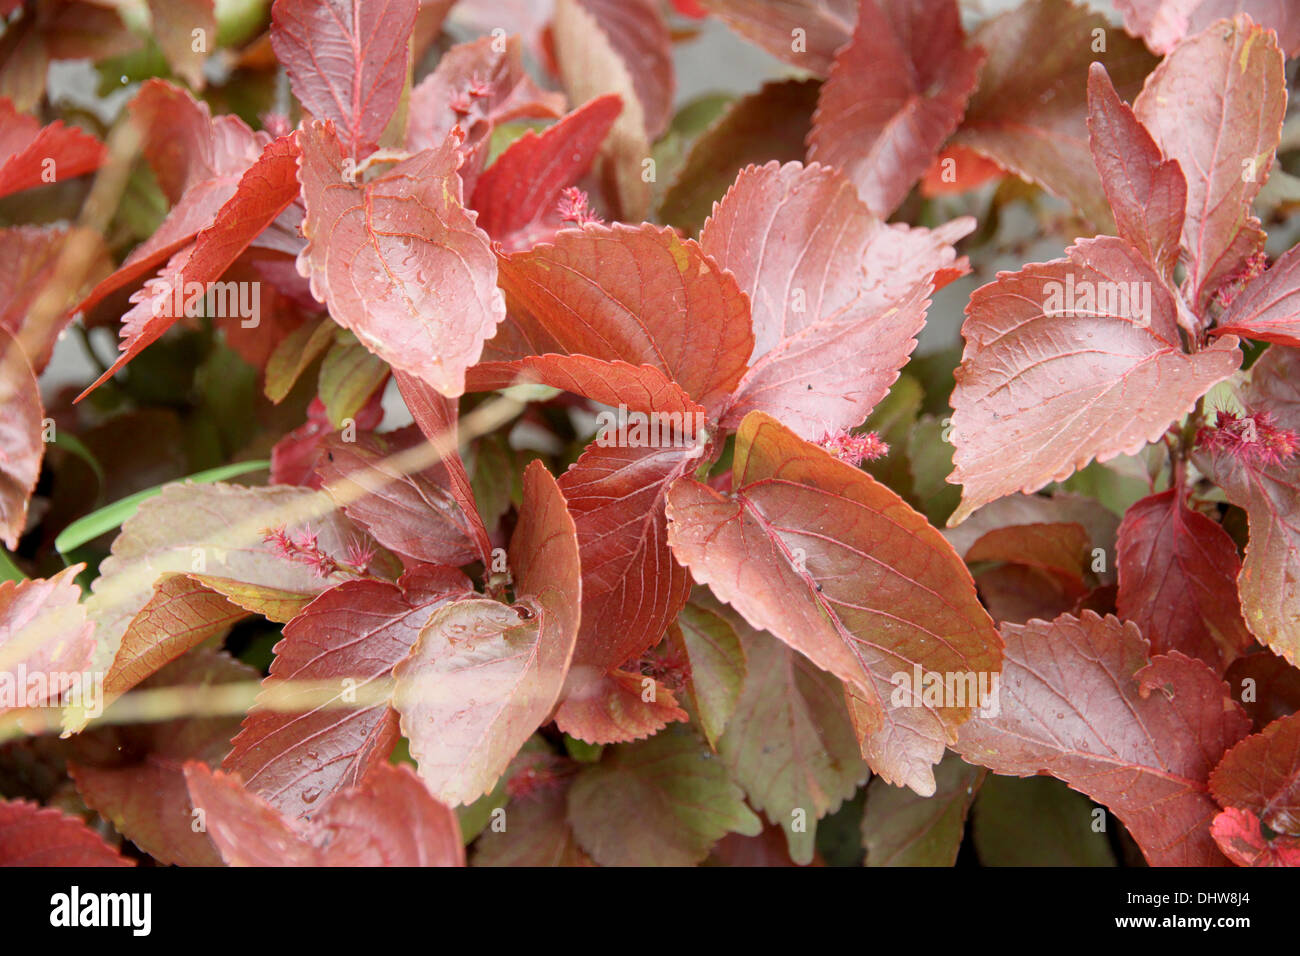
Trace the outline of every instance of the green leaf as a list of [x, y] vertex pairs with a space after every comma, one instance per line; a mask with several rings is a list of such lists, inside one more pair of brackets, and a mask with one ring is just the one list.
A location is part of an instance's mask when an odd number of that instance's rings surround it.
[[933, 866], [946, 867], [954, 865], [964, 834], [967, 814], [986, 772], [963, 761], [950, 752], [935, 769], [936, 791], [932, 797], [921, 798], [911, 791], [890, 785], [880, 778], [873, 779], [867, 789], [866, 811], [862, 820], [862, 834], [867, 866]]
[[1093, 831], [1094, 820], [1107, 818], [1095, 814], [1099, 809], [1087, 798], [1056, 779], [1039, 776], [1023, 778], [990, 775], [980, 792], [974, 808], [973, 836], [978, 857], [984, 866], [1036, 866], [1109, 867], [1117, 865], [1106, 833]]

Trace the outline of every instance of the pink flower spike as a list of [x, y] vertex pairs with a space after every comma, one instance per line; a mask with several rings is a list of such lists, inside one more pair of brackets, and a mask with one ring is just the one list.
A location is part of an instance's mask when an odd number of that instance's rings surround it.
[[1276, 425], [1274, 416], [1267, 411], [1241, 417], [1226, 411], [1219, 411], [1214, 428], [1204, 427], [1198, 432], [1196, 447], [1229, 454], [1245, 464], [1261, 466], [1277, 465], [1289, 460], [1300, 450], [1300, 435], [1293, 431]]
[[577, 187], [568, 187], [562, 192], [556, 208], [561, 219], [567, 222], [573, 222], [579, 226], [602, 223], [601, 218], [591, 209], [589, 199], [585, 191]]
[[827, 434], [817, 443], [840, 460], [857, 467], [861, 465], [863, 461], [879, 459], [888, 453], [890, 447], [874, 432], [855, 434], [847, 431], [836, 434]]

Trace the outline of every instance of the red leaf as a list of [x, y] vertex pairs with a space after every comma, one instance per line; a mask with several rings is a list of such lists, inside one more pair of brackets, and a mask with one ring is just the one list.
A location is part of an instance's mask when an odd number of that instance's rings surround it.
[[826, 167], [770, 164], [744, 169], [703, 229], [699, 243], [707, 254], [734, 276], [751, 303], [755, 342], [751, 363], [724, 418], [724, 425], [735, 428], [749, 410], [759, 410], [776, 417], [802, 437], [813, 441], [859, 425], [896, 379], [922, 327], [934, 273], [957, 258], [950, 244], [972, 229], [972, 220], [960, 220], [934, 231], [884, 225], [857, 197], [850, 182], [837, 171]]
[[674, 560], [669, 548], [664, 507], [669, 486], [699, 459], [698, 449], [606, 446], [593, 443], [559, 481], [574, 520], [582, 562], [582, 622], [566, 695], [583, 696], [584, 687], [656, 644], [689, 597], [691, 576]]
[[1300, 838], [1284, 836], [1268, 840], [1263, 836], [1259, 819], [1249, 812], [1231, 808], [1219, 814], [1212, 823], [1211, 830], [1214, 839], [1224, 854], [1238, 866], [1300, 866]]
[[[295, 134], [269, 142], [259, 159], [243, 173], [233, 195], [220, 207], [211, 223], [197, 233], [193, 244], [175, 253], [157, 279], [151, 280], [131, 297], [134, 307], [123, 317], [121, 354], [113, 365], [77, 397], [79, 401], [112, 376], [168, 330], [178, 320], [192, 311], [211, 290], [214, 284], [248, 246], [298, 195], [297, 169], [300, 152]], [[223, 312], [230, 312], [232, 295], [242, 308], [244, 293], [226, 286], [224, 304], [216, 307]], [[260, 323], [259, 313], [247, 317]]]
[[476, 504], [474, 493], [456, 442], [458, 404], [436, 392], [421, 380], [399, 371], [394, 377], [400, 392], [415, 422], [427, 440], [436, 445], [444, 445], [446, 450], [440, 466], [444, 469], [450, 491], [471, 523], [471, 533], [485, 567], [490, 564], [491, 545]]
[[[700, 0], [707, 10], [722, 19], [736, 31], [774, 56], [798, 68], [823, 77], [830, 73], [835, 53], [851, 39], [858, 14], [858, 0], [790, 0], [778, 3], [754, 3], [749, 0]], [[796, 37], [803, 42], [793, 42]]]
[[310, 277], [313, 294], [329, 306], [331, 317], [354, 332], [364, 345], [395, 368], [422, 379], [443, 395], [454, 397], [464, 392], [464, 370], [478, 360], [484, 341], [491, 337], [506, 310], [496, 284], [496, 265], [487, 237], [461, 205], [456, 135], [437, 148], [421, 152], [365, 183], [348, 182], [340, 143], [329, 125], [315, 124], [301, 132], [303, 153], [300, 173], [307, 210], [302, 229], [309, 242], [299, 257], [299, 270]]
[[1271, 268], [1252, 281], [1235, 297], [1218, 321], [1218, 327], [1210, 331], [1212, 335], [1233, 335], [1300, 348], [1300, 248], [1293, 248], [1282, 255]]
[[963, 485], [962, 502], [948, 523], [957, 524], [977, 507], [1018, 490], [1032, 492], [1079, 469], [1095, 458], [1101, 461], [1132, 452], [1157, 439], [1213, 385], [1233, 374], [1242, 359], [1231, 336], [1191, 356], [1183, 351], [1174, 295], [1136, 250], [1118, 238], [1102, 237], [1075, 243], [1064, 258], [1000, 276], [973, 293], [962, 330], [966, 345], [952, 398], [955, 470], [948, 481]]
[[1252, 719], [1255, 731], [1259, 732], [1274, 721], [1300, 710], [1300, 670], [1288, 664], [1286, 660], [1266, 649], [1259, 650], [1237, 659], [1230, 667], [1226, 676], [1234, 694]]
[[190, 763], [184, 768], [194, 806], [203, 810], [209, 834], [229, 866], [465, 866], [465, 856], [456, 814], [433, 798], [409, 768], [379, 763], [354, 787], [335, 794], [310, 821], [290, 820], [241, 784], [237, 775], [211, 771], [201, 763]]
[[60, 696], [82, 678], [94, 648], [94, 625], [87, 621], [85, 605], [80, 604], [81, 592], [74, 578], [86, 567], [80, 563], [67, 568], [50, 578], [0, 582], [0, 672], [4, 677], [5, 694], [0, 695], [0, 712], [23, 707], [54, 706]]
[[1208, 792], [1207, 778], [1225, 751], [1248, 731], [1249, 723], [1242, 710], [1228, 698], [1226, 686], [1203, 663], [1174, 652], [1148, 659], [1148, 646], [1135, 625], [1085, 611], [1080, 619], [1065, 615], [1052, 622], [1033, 621], [1024, 626], [1005, 625], [1006, 653], [997, 716], [982, 716], [962, 726], [955, 749], [967, 759], [1000, 774], [1020, 776], [1048, 773], [1110, 808], [1124, 823], [1151, 865], [1219, 866], [1225, 863], [1210, 837], [1208, 825], [1218, 811]]
[[1210, 778], [1210, 790], [1222, 806], [1246, 810], [1259, 818], [1272, 830], [1295, 836], [1300, 835], [1300, 714], [1293, 714], [1269, 724], [1262, 732], [1245, 738], [1228, 751]]
[[682, 240], [671, 230], [646, 224], [636, 227], [619, 224], [561, 231], [554, 242], [500, 259], [501, 281], [512, 311], [495, 339], [485, 346], [484, 357], [490, 361], [507, 361], [549, 353], [583, 355], [604, 361], [653, 366], [709, 411], [719, 406], [738, 383], [753, 347], [747, 303], [734, 278], [712, 261], [693, 240]]
[[[690, 719], [688, 714], [680, 708], [673, 693], [652, 678], [621, 670], [614, 670], [594, 682], [586, 684], [583, 689], [566, 697], [555, 712], [556, 726], [571, 737], [593, 744], [610, 744], [625, 743], [652, 736], [671, 723]], [[649, 700], [645, 700], [648, 687], [654, 687]]]
[[479, 174], [487, 160], [492, 130], [499, 124], [519, 119], [548, 119], [562, 116], [565, 104], [564, 95], [539, 88], [526, 73], [519, 37], [511, 36], [503, 43], [496, 34], [451, 47], [440, 59], [435, 70], [411, 89], [406, 147], [411, 152], [441, 148], [454, 128], [460, 128], [465, 139], [461, 149], [464, 159], [459, 172], [466, 194], [473, 195]]
[[[1088, 73], [1091, 62], [1102, 61], [1122, 96], [1133, 98], [1156, 61], [1140, 43], [1117, 32], [1104, 15], [1070, 0], [1028, 0], [981, 24], [971, 39], [989, 53], [954, 144], [977, 150], [1003, 167], [1075, 205], [1101, 232], [1110, 232], [1111, 216], [1088, 146]], [[1098, 51], [1098, 38], [1104, 38], [1104, 48]]]
[[327, 491], [337, 500], [349, 518], [363, 527], [381, 544], [400, 555], [421, 562], [458, 567], [481, 557], [476, 540], [476, 525], [482, 527], [476, 514], [467, 515], [452, 491], [446, 469], [441, 462], [423, 471], [407, 474], [386, 460], [423, 443], [424, 439], [414, 427], [385, 435], [359, 434], [352, 442], [338, 437], [325, 441], [326, 460], [318, 470]]
[[617, 407], [622, 404], [629, 411], [680, 415], [683, 434], [695, 414], [703, 415], [703, 410], [676, 383], [671, 381], [658, 369], [649, 365], [633, 365], [623, 361], [598, 359], [579, 354], [562, 355], [550, 353], [511, 361], [484, 362], [468, 371], [467, 389], [473, 391], [495, 390], [521, 384], [544, 384], [589, 398], [598, 403]]
[[1250, 206], [1267, 178], [1279, 140], [1286, 99], [1283, 57], [1274, 36], [1239, 16], [1230, 24], [1216, 24], [1178, 46], [1149, 77], [1134, 105], [1136, 116], [1149, 129], [1166, 156], [1177, 161], [1188, 181], [1187, 212], [1182, 234], [1188, 257], [1188, 300], [1195, 306], [1204, 307], [1219, 285], [1263, 245], [1264, 236]]
[[45, 447], [43, 436], [44, 413], [37, 379], [23, 350], [14, 337], [0, 327], [0, 405], [5, 413], [0, 422], [0, 538], [10, 550], [15, 549], [26, 528], [29, 501], [39, 478]]
[[[271, 451], [271, 480], [273, 484], [300, 485], [319, 488], [321, 481], [317, 473], [317, 467], [326, 438], [335, 431], [322, 401], [318, 397], [309, 402], [306, 422], [279, 440]], [[382, 389], [373, 395], [367, 404], [356, 416], [355, 424], [358, 429], [372, 430], [378, 427], [383, 418]]]
[[894, 211], [930, 165], [945, 140], [956, 129], [975, 84], [983, 53], [977, 48], [966, 48], [956, 0], [861, 0], [852, 41], [838, 52], [822, 91], [809, 138], [809, 160], [841, 168], [854, 183], [864, 204], [884, 218]]
[[597, 97], [539, 134], [530, 130], [509, 146], [476, 181], [471, 205], [478, 213], [477, 224], [507, 252], [522, 251], [542, 241], [550, 241], [564, 224], [557, 207], [561, 192], [586, 174], [622, 108], [620, 98], [612, 94]]
[[198, 233], [212, 224], [214, 218], [236, 191], [245, 171], [260, 157], [271, 138], [265, 133], [255, 133], [234, 114], [212, 118], [208, 105], [197, 101], [187, 92], [163, 80], [147, 80], [128, 107], [132, 120], [142, 133], [142, 149], [173, 208], [154, 234], [128, 256], [121, 267], [102, 281], [84, 298], [74, 311], [87, 312], [110, 295], [141, 280], [193, 240]]
[[[435, 610], [471, 589], [470, 582], [456, 570], [430, 567], [410, 572], [396, 585], [370, 580], [344, 582], [319, 596], [285, 627], [259, 701], [278, 700], [276, 710], [254, 708], [246, 718], [222, 767], [244, 779], [248, 788], [288, 817], [311, 817], [321, 809], [322, 798], [359, 783], [371, 767], [386, 760], [398, 736], [396, 713], [387, 705], [357, 700], [390, 675], [394, 666], [408, 654], [425, 622]], [[313, 698], [311, 705], [294, 711], [276, 685], [290, 681], [338, 683], [340, 693], [326, 705]]]
[[1103, 65], [1095, 62], [1090, 69], [1088, 84], [1090, 146], [1095, 163], [1117, 224], [1118, 234], [1140, 252], [1165, 279], [1171, 279], [1180, 254], [1180, 243], [1187, 205], [1187, 182], [1177, 161], [1164, 159], [1150, 133], [1118, 95]]
[[1137, 624], [1157, 655], [1174, 650], [1202, 659], [1221, 675], [1235, 658], [1254, 644], [1242, 618], [1236, 583], [1240, 562], [1235, 544], [1220, 524], [1186, 507], [1180, 491], [1172, 489], [1137, 502], [1129, 509], [1120, 528], [1116, 559], [1119, 578], [1117, 609], [1120, 616]]
[[0, 866], [27, 867], [113, 867], [134, 865], [134, 861], [123, 858], [82, 821], [51, 808], [44, 808], [22, 800], [0, 801]]
[[304, 108], [317, 120], [332, 120], [338, 129], [345, 153], [358, 162], [375, 149], [400, 100], [407, 77], [408, 46], [417, 12], [417, 0], [276, 0], [272, 9], [271, 41], [276, 55], [288, 73], [292, 89]]
[[[90, 732], [107, 738], [111, 749], [109, 762], [87, 762], [79, 756], [75, 764], [69, 764], [69, 772], [86, 804], [108, 819], [119, 832], [162, 865], [221, 866], [220, 854], [204, 832], [195, 832], [193, 810], [183, 770], [186, 760], [199, 760], [215, 766], [230, 749], [230, 739], [238, 730], [239, 716], [184, 718], [167, 722], [127, 725]], [[258, 673], [222, 652], [202, 649], [183, 657], [145, 682], [143, 688], [200, 693], [216, 686], [254, 680]]]
[[952, 144], [941, 152], [922, 179], [919, 187], [922, 195], [928, 198], [964, 193], [978, 188], [991, 181], [1003, 179], [1008, 173], [999, 164], [970, 148]]
[[509, 554], [517, 603], [513, 606], [475, 596], [443, 607], [429, 619], [409, 655], [394, 668], [394, 704], [420, 773], [433, 792], [451, 805], [466, 804], [489, 792], [524, 743], [550, 715], [563, 688], [579, 627], [580, 572], [576, 534], [559, 488], [540, 462], [531, 463], [524, 473], [524, 498]]
[[[1249, 523], [1249, 539], [1237, 584], [1246, 625], [1254, 636], [1293, 664], [1300, 662], [1300, 595], [1295, 584], [1300, 578], [1300, 478], [1293, 460], [1271, 461], [1267, 451], [1256, 453], [1260, 446], [1247, 443], [1234, 449], [1215, 447], [1198, 455], [1197, 464], [1223, 491], [1229, 501], [1246, 511]], [[1251, 412], [1273, 415], [1277, 426], [1300, 434], [1300, 351], [1274, 345], [1251, 368], [1251, 381], [1242, 399]]]
[[11, 101], [0, 96], [0, 197], [46, 183], [65, 181], [95, 170], [100, 166], [107, 154], [105, 147], [96, 139], [75, 127], [65, 127], [61, 120], [42, 128], [38, 120], [15, 109]]
[[737, 434], [732, 483], [736, 490], [727, 496], [690, 479], [681, 479], [669, 489], [669, 539], [675, 556], [722, 600], [733, 605], [752, 626], [769, 631], [848, 684], [861, 698], [858, 717], [864, 755], [876, 773], [925, 795], [934, 792], [932, 768], [974, 706], [908, 702], [908, 706], [892, 706], [892, 677], [916, 668], [944, 673], [995, 674], [1001, 659], [1000, 638], [978, 601], [968, 572], [941, 535], [883, 484], [800, 439], [760, 412], [750, 414]]
[[1123, 16], [1125, 28], [1129, 33], [1143, 37], [1154, 52], [1164, 54], [1171, 52], [1181, 40], [1208, 27], [1217, 20], [1230, 17], [1237, 12], [1245, 12], [1257, 23], [1278, 33], [1282, 48], [1290, 55], [1300, 54], [1300, 12], [1287, 0], [1116, 0], [1115, 7]]

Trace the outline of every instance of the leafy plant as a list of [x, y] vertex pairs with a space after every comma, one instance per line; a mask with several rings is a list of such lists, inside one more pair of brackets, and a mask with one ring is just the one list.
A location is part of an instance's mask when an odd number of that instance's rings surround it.
[[[86, 0], [0, 4], [0, 214], [8, 256], [0, 270], [0, 797], [0, 863], [96, 865], [901, 865], [1006, 864], [1295, 865], [1300, 857], [1300, 256], [1292, 247], [1300, 136], [1288, 110], [1286, 55], [1300, 53], [1300, 18], [1269, 0], [1118, 3], [1128, 35], [1070, 0], [1031, 0], [966, 30], [957, 0], [681, 0], [553, 0], [504, 30], [480, 0], [279, 0], [227, 10], [206, 0], [119, 8]], [[797, 72], [678, 106], [674, 57], [686, 57], [711, 16]], [[92, 59], [105, 80], [135, 85], [120, 116], [75, 111], [43, 85], [49, 59]], [[72, 384], [63, 358], [78, 342], [96, 370]], [[82, 15], [107, 26], [94, 44], [71, 29]], [[101, 335], [117, 326], [118, 356], [100, 359]]]

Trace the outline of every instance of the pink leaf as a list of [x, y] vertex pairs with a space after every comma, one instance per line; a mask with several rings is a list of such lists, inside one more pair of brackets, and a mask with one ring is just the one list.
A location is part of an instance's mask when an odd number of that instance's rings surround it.
[[124, 858], [83, 822], [56, 809], [44, 808], [22, 800], [0, 801], [0, 866], [30, 867], [114, 867], [134, 865], [134, 861]]
[[1226, 278], [1263, 245], [1264, 236], [1250, 206], [1266, 181], [1279, 140], [1286, 99], [1283, 57], [1272, 35], [1239, 16], [1230, 24], [1216, 24], [1179, 45], [1148, 78], [1134, 105], [1136, 116], [1149, 129], [1166, 156], [1178, 162], [1188, 182], [1187, 212], [1182, 235], [1188, 258], [1188, 300], [1202, 308]]
[[37, 379], [22, 348], [10, 333], [0, 327], [0, 405], [5, 411], [0, 423], [0, 538], [10, 550], [15, 549], [26, 528], [29, 501], [39, 479], [45, 447], [43, 436], [44, 413]]
[[1210, 778], [1210, 790], [1221, 805], [1250, 811], [1274, 831], [1300, 837], [1300, 714], [1293, 714], [1269, 724], [1262, 732], [1245, 738], [1227, 753]]
[[748, 415], [737, 436], [731, 494], [725, 495], [689, 478], [679, 479], [668, 492], [669, 540], [675, 557], [722, 600], [733, 605], [753, 627], [767, 630], [846, 683], [859, 700], [858, 723], [864, 756], [878, 774], [927, 796], [935, 790], [932, 769], [959, 725], [973, 713], [977, 701], [923, 702], [919, 694], [896, 707], [892, 677], [918, 669], [943, 673], [994, 674], [1001, 663], [1001, 640], [978, 600], [968, 572], [941, 535], [883, 484], [801, 439], [757, 411]]
[[1187, 184], [1177, 161], [1165, 159], [1146, 128], [1119, 97], [1103, 65], [1095, 62], [1089, 72], [1089, 126], [1092, 155], [1116, 221], [1119, 235], [1142, 253], [1150, 264], [1166, 279], [1171, 279], [1180, 254], [1180, 241], [1186, 212]]
[[477, 179], [487, 159], [492, 130], [501, 123], [524, 118], [536, 119], [557, 118], [564, 112], [564, 95], [539, 88], [526, 73], [519, 37], [511, 36], [502, 44], [496, 34], [454, 46], [441, 57], [436, 68], [411, 90], [406, 148], [412, 152], [440, 148], [455, 127], [465, 135], [461, 150], [465, 158], [459, 171], [466, 194], [473, 195]]
[[576, 533], [558, 486], [539, 461], [525, 470], [522, 515], [511, 542], [509, 560], [515, 583], [515, 606], [473, 596], [440, 608], [426, 623], [408, 657], [395, 667], [394, 704], [420, 773], [433, 792], [451, 805], [466, 804], [489, 792], [525, 742], [550, 715], [563, 688], [579, 627], [580, 571]]
[[313, 294], [329, 306], [331, 316], [392, 367], [418, 377], [442, 394], [453, 398], [464, 392], [464, 370], [478, 360], [483, 344], [505, 315], [505, 306], [496, 284], [496, 264], [487, 238], [461, 204], [458, 177], [458, 139], [453, 135], [439, 147], [421, 152], [365, 183], [348, 181], [341, 146], [330, 125], [317, 124], [301, 132], [303, 153], [300, 175], [308, 211], [302, 229], [309, 242], [299, 257], [299, 270], [310, 278]]
[[893, 212], [928, 168], [947, 137], [956, 129], [974, 87], [983, 52], [966, 46], [956, 0], [861, 0], [852, 41], [839, 51], [822, 91], [808, 142], [810, 160], [841, 168], [855, 185], [865, 205], [883, 217]]
[[[620, 670], [614, 670], [574, 694], [567, 696], [557, 709], [555, 715], [556, 726], [571, 737], [593, 744], [613, 744], [630, 742], [654, 735], [670, 723], [689, 720], [689, 715], [679, 707], [673, 693], [649, 677]], [[647, 686], [655, 687], [649, 699], [645, 699]]]
[[107, 154], [105, 147], [96, 139], [75, 127], [65, 127], [61, 120], [42, 128], [38, 120], [16, 110], [12, 102], [0, 96], [0, 197], [49, 182], [60, 182], [83, 175], [98, 168]]
[[961, 728], [955, 749], [968, 761], [988, 767], [993, 773], [1022, 776], [1048, 773], [1107, 806], [1124, 823], [1152, 866], [1205, 866], [1225, 864], [1209, 833], [1209, 823], [1218, 812], [1206, 782], [1224, 752], [1248, 732], [1249, 720], [1227, 695], [1227, 688], [1206, 665], [1175, 652], [1149, 660], [1147, 643], [1133, 624], [1085, 611], [1080, 619], [1065, 614], [1052, 622], [1033, 621], [1024, 626], [1005, 625], [1006, 655], [999, 696], [999, 714], [975, 718]]
[[78, 564], [67, 568], [50, 578], [0, 582], [0, 673], [4, 673], [11, 692], [0, 706], [0, 712], [16, 707], [56, 706], [60, 696], [77, 682], [90, 660], [94, 645], [94, 625], [88, 621], [85, 607], [79, 603], [82, 594], [74, 579], [85, 567]]
[[251, 791], [243, 787], [238, 776], [209, 770], [204, 764], [187, 763], [185, 773], [194, 807], [204, 811], [207, 831], [229, 866], [465, 866], [465, 857], [457, 817], [452, 810], [434, 799], [410, 768], [378, 763], [356, 786], [335, 794], [310, 821], [288, 819]]
[[[1223, 491], [1229, 501], [1246, 511], [1249, 523], [1249, 537], [1242, 569], [1237, 581], [1245, 623], [1257, 639], [1294, 664], [1300, 661], [1300, 596], [1295, 583], [1300, 577], [1300, 476], [1296, 471], [1294, 455], [1281, 457], [1247, 435], [1237, 442], [1211, 446], [1197, 456], [1198, 465]], [[1269, 416], [1291, 445], [1300, 433], [1300, 351], [1274, 344], [1252, 367], [1251, 383], [1242, 399], [1247, 409], [1257, 414], [1250, 421], [1261, 438], [1268, 429], [1257, 426], [1260, 413]]]
[[559, 481], [575, 523], [583, 570], [582, 626], [574, 655], [568, 695], [581, 695], [584, 686], [639, 655], [658, 642], [689, 597], [690, 577], [669, 551], [664, 506], [671, 483], [688, 472], [700, 455], [696, 449], [591, 445]]
[[1174, 295], [1135, 249], [1114, 236], [1081, 241], [1067, 250], [1067, 258], [1005, 274], [973, 293], [962, 330], [966, 345], [953, 396], [954, 471], [948, 481], [963, 485], [962, 503], [948, 523], [957, 524], [979, 506], [1016, 491], [1031, 492], [1065, 477], [1095, 458], [1102, 461], [1135, 451], [1157, 439], [1213, 385], [1233, 374], [1242, 359], [1231, 336], [1193, 355], [1183, 352]]
[[[398, 736], [396, 713], [386, 704], [358, 699], [372, 691], [409, 652], [429, 616], [449, 601], [470, 591], [470, 581], [453, 569], [427, 567], [407, 573], [397, 585], [372, 580], [348, 581], [321, 594], [286, 626], [261, 697], [268, 699], [274, 692], [281, 703], [275, 710], [253, 707], [222, 766], [229, 772], [238, 773], [248, 788], [290, 818], [312, 816], [321, 808], [322, 798], [359, 783], [369, 768], [386, 760]], [[295, 711], [275, 685], [290, 681], [338, 683], [340, 693], [324, 706], [318, 699]]]
[[375, 149], [400, 100], [407, 77], [408, 46], [417, 12], [417, 0], [276, 0], [272, 9], [271, 41], [276, 55], [288, 73], [294, 93], [314, 119], [334, 121], [346, 154], [358, 162]]
[[[78, 401], [110, 378], [168, 330], [178, 320], [198, 308], [217, 281], [248, 246], [298, 195], [297, 169], [299, 152], [296, 135], [292, 134], [269, 143], [261, 156], [241, 177], [233, 195], [222, 205], [209, 225], [197, 232], [193, 243], [174, 254], [158, 278], [151, 281], [131, 297], [134, 307], [123, 317], [121, 354], [112, 366], [78, 396]], [[215, 306], [222, 312], [233, 312], [232, 302], [243, 303], [245, 294], [226, 286], [224, 304]], [[251, 315], [251, 321], [260, 321], [260, 315]]]
[[481, 524], [476, 513], [467, 514], [453, 492], [446, 468], [441, 462], [419, 472], [405, 474], [386, 460], [424, 442], [416, 428], [381, 435], [359, 434], [352, 441], [335, 438], [324, 442], [326, 460], [318, 469], [327, 491], [334, 496], [350, 519], [362, 526], [381, 544], [400, 555], [421, 562], [458, 567], [479, 558], [476, 525]]
[[1239, 866], [1300, 866], [1300, 837], [1282, 836], [1269, 840], [1264, 837], [1258, 817], [1248, 811], [1230, 808], [1219, 814], [1211, 824], [1211, 832], [1220, 849], [1231, 861]]
[[1212, 335], [1233, 335], [1300, 348], [1300, 248], [1293, 248], [1282, 255], [1268, 270], [1245, 286], [1218, 320], [1218, 326], [1210, 331]]
[[1256, 23], [1278, 33], [1282, 49], [1290, 55], [1300, 52], [1300, 11], [1288, 0], [1116, 0], [1115, 6], [1123, 16], [1125, 28], [1131, 33], [1143, 37], [1154, 52], [1167, 55], [1184, 38], [1202, 30], [1221, 18], [1229, 18], [1239, 12], [1247, 13]]
[[[796, 67], [824, 77], [830, 73], [835, 53], [851, 39], [858, 14], [858, 0], [785, 0], [781, 2], [755, 3], [750, 0], [702, 0], [703, 6], [743, 36], [776, 57]], [[793, 43], [795, 29], [802, 30], [802, 45]]]
[[845, 176], [827, 167], [771, 164], [744, 169], [703, 229], [699, 243], [707, 254], [733, 275], [750, 300], [755, 338], [754, 354], [723, 421], [735, 428], [749, 410], [760, 410], [775, 417], [810, 441], [859, 425], [896, 379], [913, 348], [922, 325], [935, 272], [957, 258], [951, 245], [974, 225], [962, 219], [934, 231], [886, 225], [868, 211]]

